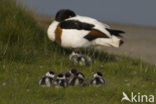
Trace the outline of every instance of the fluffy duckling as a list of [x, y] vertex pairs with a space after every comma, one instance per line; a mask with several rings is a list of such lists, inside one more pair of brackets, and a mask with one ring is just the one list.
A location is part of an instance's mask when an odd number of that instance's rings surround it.
[[93, 77], [91, 81], [90, 82], [91, 85], [97, 86], [101, 85], [105, 85], [106, 83], [105, 78], [104, 80], [103, 76], [101, 72], [97, 72], [93, 74]]
[[69, 59], [75, 63], [76, 64], [78, 64], [82, 66], [84, 65], [88, 66], [92, 64], [93, 62], [92, 60], [89, 56], [85, 56], [81, 54], [74, 51], [70, 54]]
[[53, 71], [48, 71], [45, 76], [42, 77], [39, 82], [39, 86], [44, 87], [50, 87], [53, 83], [54, 85], [54, 79], [55, 75]]
[[84, 86], [88, 85], [87, 80], [85, 78], [84, 74], [81, 72], [77, 72], [77, 70], [73, 69], [72, 68], [71, 72], [74, 73], [69, 82], [70, 85], [75, 86], [77, 85]]
[[55, 87], [58, 88], [66, 88], [68, 86], [68, 82], [67, 81], [64, 74], [62, 73], [61, 73], [57, 75], [55, 81]]

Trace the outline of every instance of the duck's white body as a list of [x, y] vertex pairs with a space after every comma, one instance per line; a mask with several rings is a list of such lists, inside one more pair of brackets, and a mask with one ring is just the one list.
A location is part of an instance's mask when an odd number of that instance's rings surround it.
[[[108, 36], [110, 38], [98, 38], [94, 40], [90, 41], [86, 40], [88, 39], [83, 38], [90, 33], [90, 30], [85, 30], [69, 29], [62, 29], [61, 40], [61, 44], [59, 44], [63, 47], [70, 48], [83, 48], [91, 46], [110, 46], [119, 47], [120, 43], [120, 39], [117, 37], [110, 34], [105, 28], [109, 28], [109, 26], [100, 22], [95, 19], [88, 17], [81, 16], [77, 15], [77, 16], [67, 19], [64, 21], [69, 20], [74, 20], [78, 21], [77, 20], [84, 23], [93, 24], [94, 26], [93, 28], [99, 31], [100, 31]], [[55, 41], [55, 37], [56, 35], [55, 31], [57, 27], [59, 24], [60, 23], [54, 20], [49, 27], [47, 32], [48, 34], [49, 39], [53, 41]]]
[[[62, 32], [62, 34], [61, 41], [62, 39], [61, 46], [68, 48], [76, 48], [87, 47], [91, 45], [91, 43], [84, 38], [83, 38], [87, 33], [88, 35], [89, 31], [83, 30], [69, 29], [71, 30], [67, 29], [63, 29]], [[50, 40], [55, 41], [55, 31], [59, 22], [55, 21], [54, 20], [50, 26], [49, 25], [48, 32], [48, 36]]]

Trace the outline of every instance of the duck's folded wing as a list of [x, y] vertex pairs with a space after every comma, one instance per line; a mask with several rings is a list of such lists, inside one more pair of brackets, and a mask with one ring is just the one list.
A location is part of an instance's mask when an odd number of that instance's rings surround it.
[[87, 23], [78, 21], [76, 20], [68, 20], [64, 21], [60, 23], [60, 27], [63, 29], [72, 29], [83, 30], [90, 31], [88, 35], [87, 33], [86, 36], [83, 37], [89, 41], [91, 41], [97, 38], [108, 38], [110, 37], [106, 34], [94, 28], [95, 26], [92, 24]]
[[64, 21], [60, 23], [60, 27], [63, 29], [73, 29], [82, 30], [86, 30], [88, 31], [93, 30], [91, 29], [95, 26], [92, 24], [86, 23], [75, 20], [67, 20], [65, 21]]
[[90, 41], [94, 40], [98, 38], [109, 38], [109, 36], [104, 33], [99, 31], [100, 30], [92, 29], [89, 34], [87, 34], [84, 38]]

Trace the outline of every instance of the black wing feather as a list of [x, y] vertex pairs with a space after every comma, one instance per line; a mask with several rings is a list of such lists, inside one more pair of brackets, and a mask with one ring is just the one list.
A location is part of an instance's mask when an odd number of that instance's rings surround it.
[[90, 24], [82, 22], [75, 20], [66, 20], [68, 21], [64, 21], [60, 23], [60, 27], [63, 29], [72, 29], [85, 30], [90, 30], [95, 26], [92, 24]]
[[97, 37], [89, 34], [84, 37], [84, 38], [88, 40], [89, 41], [91, 41], [97, 39]]
[[123, 36], [119, 35], [125, 33], [125, 32], [121, 30], [117, 30], [111, 29], [106, 28], [106, 30], [110, 32], [110, 34], [121, 37]]

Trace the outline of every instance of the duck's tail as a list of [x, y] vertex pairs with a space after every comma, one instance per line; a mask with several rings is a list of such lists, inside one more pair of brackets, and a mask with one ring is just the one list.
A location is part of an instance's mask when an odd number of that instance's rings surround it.
[[124, 43], [121, 39], [115, 36], [112, 36], [112, 38], [99, 38], [93, 41], [92, 44], [95, 46], [101, 46], [114, 47], [118, 48], [119, 47]]

